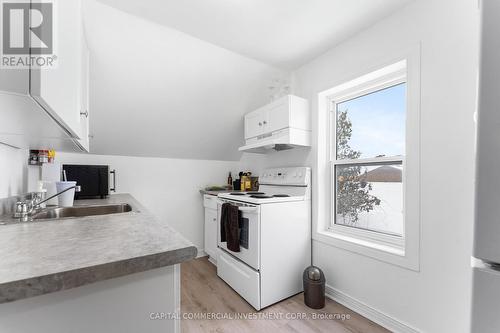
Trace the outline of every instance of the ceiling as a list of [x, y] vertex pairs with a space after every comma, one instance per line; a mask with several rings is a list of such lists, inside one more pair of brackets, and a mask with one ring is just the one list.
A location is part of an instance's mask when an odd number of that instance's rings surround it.
[[410, 2], [412, 0], [181, 0], [98, 0], [104, 3], [137, 16], [183, 32], [200, 39], [238, 53], [284, 69], [294, 69], [310, 61], [341, 41], [370, 26]]

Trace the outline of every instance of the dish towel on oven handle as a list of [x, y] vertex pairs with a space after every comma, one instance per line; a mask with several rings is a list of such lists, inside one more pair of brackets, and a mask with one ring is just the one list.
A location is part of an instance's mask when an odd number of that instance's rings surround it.
[[227, 242], [227, 249], [234, 252], [240, 252], [240, 225], [241, 213], [237, 207], [229, 203], [223, 203], [221, 209], [221, 222], [220, 220], [221, 228], [221, 242]]

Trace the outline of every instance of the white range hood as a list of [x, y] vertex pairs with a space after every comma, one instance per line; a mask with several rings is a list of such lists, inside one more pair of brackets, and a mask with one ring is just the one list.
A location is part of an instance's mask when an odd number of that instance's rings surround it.
[[277, 151], [291, 149], [298, 147], [311, 147], [311, 124], [308, 101], [302, 98], [292, 95], [287, 95], [245, 115], [244, 119], [245, 123], [245, 146], [239, 148], [239, 151], [255, 153], [267, 153], [273, 150]]
[[302, 147], [311, 147], [311, 135], [310, 131], [307, 131], [290, 128], [284, 129], [271, 133], [264, 137], [258, 137], [253, 140], [247, 140], [247, 144], [239, 148], [239, 151], [245, 152], [265, 154], [273, 150], [278, 151]]

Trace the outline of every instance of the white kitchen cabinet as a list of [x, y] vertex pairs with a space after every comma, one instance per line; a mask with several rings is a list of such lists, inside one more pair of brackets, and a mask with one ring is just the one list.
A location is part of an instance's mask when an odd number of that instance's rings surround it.
[[267, 114], [266, 110], [259, 109], [250, 113], [245, 116], [245, 138], [249, 138], [258, 136], [264, 133], [264, 128], [267, 124]]
[[0, 91], [0, 142], [15, 147], [19, 147], [35, 149], [54, 149], [58, 151], [79, 151], [80, 149], [75, 145], [75, 141], [68, 136], [67, 132], [52, 119], [31, 97], [21, 94], [7, 93]]
[[205, 251], [209, 256], [210, 258], [215, 260], [217, 251], [216, 252], [217, 246], [217, 211], [213, 209], [205, 208]]
[[292, 115], [292, 111], [296, 108], [291, 108], [292, 102], [292, 96], [287, 96], [283, 101], [275, 105], [274, 104], [269, 108], [267, 113], [268, 123], [265, 129], [266, 132], [271, 132], [279, 130], [285, 128], [290, 127], [290, 120]]
[[304, 99], [293, 95], [287, 95], [275, 101], [245, 115], [244, 119], [245, 123], [245, 139], [247, 140], [259, 136], [266, 136], [271, 133], [286, 128], [292, 128], [302, 130], [311, 130], [308, 102]]
[[216, 201], [217, 197], [215, 196], [204, 194], [204, 207], [205, 211], [204, 228], [204, 249], [205, 253], [209, 256], [209, 260], [216, 265], [217, 255], [217, 206]]
[[245, 131], [245, 145], [239, 148], [239, 151], [255, 153], [266, 153], [273, 149], [278, 151], [298, 147], [311, 147], [311, 124], [308, 100], [292, 95], [287, 95], [275, 101], [245, 115], [244, 119]]
[[56, 26], [54, 39], [56, 46], [54, 50], [57, 60], [57, 68], [35, 69], [0, 69], [0, 120], [0, 142], [19, 148], [44, 149], [53, 149], [65, 151], [89, 151], [88, 133], [89, 129], [89, 75], [89, 53], [84, 33], [81, 0], [66, 0], [57, 3], [55, 17]]
[[37, 101], [73, 138], [82, 139], [82, 133], [81, 124], [82, 118], [80, 114], [81, 108], [82, 43], [82, 19], [81, 0], [65, 0], [57, 3], [54, 15], [58, 25], [55, 38], [57, 45], [55, 49], [57, 57], [57, 68], [35, 69], [30, 70], [30, 93]]

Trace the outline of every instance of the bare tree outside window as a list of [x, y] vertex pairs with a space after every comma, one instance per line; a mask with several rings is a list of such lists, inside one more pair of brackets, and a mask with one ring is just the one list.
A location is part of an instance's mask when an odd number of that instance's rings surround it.
[[[343, 220], [342, 224], [355, 226], [359, 219], [360, 212], [370, 212], [381, 203], [380, 199], [369, 193], [372, 189], [372, 185], [367, 182], [367, 175], [366, 170], [363, 174], [361, 166], [357, 165], [351, 165], [347, 166], [337, 166], [335, 173], [337, 178], [336, 205], [336, 210], [337, 216], [341, 216]], [[361, 152], [352, 149], [349, 144], [352, 134], [352, 124], [348, 117], [348, 110], [338, 112], [336, 137], [337, 143], [337, 159], [356, 159], [361, 156]]]

